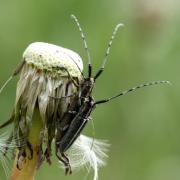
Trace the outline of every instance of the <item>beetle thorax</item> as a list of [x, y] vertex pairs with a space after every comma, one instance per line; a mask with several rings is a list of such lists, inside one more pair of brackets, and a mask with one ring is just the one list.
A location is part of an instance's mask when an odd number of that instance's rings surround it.
[[94, 87], [94, 78], [88, 78], [84, 79], [84, 81], [82, 82], [81, 89], [81, 93], [82, 97], [87, 97], [91, 95], [93, 87]]

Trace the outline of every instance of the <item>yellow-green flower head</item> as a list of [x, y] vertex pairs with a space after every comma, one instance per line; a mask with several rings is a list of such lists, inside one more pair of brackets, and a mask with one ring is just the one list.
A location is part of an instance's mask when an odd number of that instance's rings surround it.
[[[55, 45], [47, 43], [41, 42], [37, 42], [33, 43], [28, 46], [23, 54], [23, 60], [24, 58], [27, 64], [31, 64], [40, 70], [47, 71], [52, 74], [52, 76], [56, 77], [61, 76], [67, 76], [67, 72], [73, 77], [81, 77], [81, 73], [83, 69], [83, 63], [81, 58], [78, 54], [71, 50]], [[67, 70], [65, 71], [63, 69], [63, 68]]]

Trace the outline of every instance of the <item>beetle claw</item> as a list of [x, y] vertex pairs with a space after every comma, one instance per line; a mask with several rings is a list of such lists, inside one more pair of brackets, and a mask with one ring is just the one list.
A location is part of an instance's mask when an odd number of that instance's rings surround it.
[[30, 152], [30, 155], [28, 157], [29, 160], [32, 160], [33, 156], [33, 150], [32, 146], [28, 140], [27, 142], [27, 146]]
[[46, 160], [50, 166], [52, 163], [50, 157], [51, 155], [48, 149], [47, 148], [44, 154], [44, 155], [46, 159]]
[[56, 156], [58, 157], [59, 161], [61, 161], [63, 164], [65, 168], [65, 175], [71, 175], [72, 173], [71, 165], [70, 164], [69, 159], [64, 153], [60, 153], [60, 154], [59, 156], [58, 152], [56, 152]]
[[18, 170], [19, 170], [23, 169], [20, 167], [20, 163], [22, 166], [22, 163], [26, 163], [26, 154], [25, 150], [21, 149], [20, 149], [18, 154], [16, 166]]

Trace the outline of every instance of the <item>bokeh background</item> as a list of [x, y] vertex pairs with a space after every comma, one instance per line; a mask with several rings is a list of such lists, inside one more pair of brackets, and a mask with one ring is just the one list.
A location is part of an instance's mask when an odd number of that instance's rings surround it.
[[[180, 180], [180, 174], [180, 64], [180, 4], [179, 0], [98, 0], [85, 1], [79, 0], [33, 0], [29, 1], [15, 0], [0, 0], [0, 85], [9, 77], [13, 70], [20, 61], [24, 50], [30, 42], [41, 41], [56, 44], [73, 50], [79, 53], [84, 60], [85, 68], [87, 63], [83, 45], [78, 31], [73, 21], [69, 18], [72, 13], [77, 16], [85, 32], [91, 54], [94, 71], [98, 69], [102, 61], [113, 27], [121, 21], [126, 26], [119, 31], [112, 47], [108, 62], [104, 73], [97, 82], [94, 92], [94, 97], [97, 99], [108, 97], [128, 88], [141, 83], [154, 80], [170, 80], [173, 85], [160, 85], [139, 90], [133, 93], [115, 100], [109, 103], [98, 107], [93, 114], [95, 129], [95, 138], [108, 139], [111, 146], [109, 150], [109, 156], [107, 166], [100, 170], [100, 180]], [[54, 158], [52, 167], [44, 164], [38, 172], [35, 180], [82, 180], [87, 172], [83, 170], [73, 173], [71, 176], [65, 177], [63, 170], [58, 167], [57, 159]], [[15, 96], [16, 83], [19, 78], [15, 78], [0, 96], [0, 122], [7, 120], [12, 110]], [[91, 125], [88, 125], [83, 133], [90, 136], [93, 134]], [[5, 180], [5, 176], [2, 168], [0, 168], [0, 179]], [[92, 179], [92, 174], [90, 174], [87, 179]], [[9, 131], [8, 127], [5, 131]]]

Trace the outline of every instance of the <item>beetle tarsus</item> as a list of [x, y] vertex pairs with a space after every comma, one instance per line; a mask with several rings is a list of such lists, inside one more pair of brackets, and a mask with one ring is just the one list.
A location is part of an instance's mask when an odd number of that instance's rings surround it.
[[58, 157], [59, 161], [61, 161], [63, 164], [65, 168], [65, 175], [69, 175], [73, 173], [72, 172], [71, 166], [69, 160], [69, 159], [64, 153], [60, 153], [60, 154], [59, 156], [58, 152], [56, 152], [56, 156]]
[[45, 151], [44, 155], [45, 155], [46, 160], [50, 166], [52, 163], [50, 158], [51, 156], [50, 150], [49, 152], [48, 147]]
[[[23, 149], [19, 149], [19, 153], [18, 154], [16, 166], [18, 170], [19, 170], [23, 169], [20, 167], [20, 163], [27, 163], [26, 162], [26, 151]], [[25, 162], [23, 162], [23, 161], [24, 161]]]
[[27, 146], [30, 152], [30, 156], [27, 157], [29, 158], [27, 159], [32, 160], [33, 156], [33, 149], [31, 144], [28, 140], [27, 142]]

